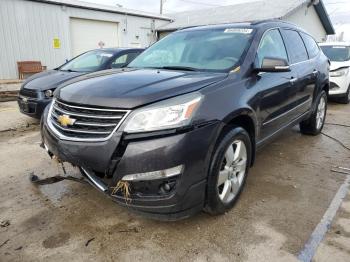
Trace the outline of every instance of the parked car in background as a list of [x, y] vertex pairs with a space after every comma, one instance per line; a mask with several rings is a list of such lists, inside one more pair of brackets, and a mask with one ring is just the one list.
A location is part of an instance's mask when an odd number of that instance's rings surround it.
[[203, 209], [212, 214], [221, 214], [233, 207], [241, 192], [246, 180], [249, 168], [253, 165], [257, 149], [261, 147], [284, 130], [299, 123], [302, 134], [319, 135], [325, 122], [329, 84], [329, 62], [312, 37], [304, 31], [291, 24], [279, 21], [258, 22], [197, 27], [177, 31], [167, 36], [147, 49], [125, 68], [115, 71], [88, 74], [63, 85], [55, 93], [54, 102], [45, 110], [41, 129], [43, 146], [50, 155], [79, 167], [82, 173], [90, 183], [119, 203], [156, 218], [172, 219], [185, 218]]
[[320, 46], [326, 56], [330, 59], [331, 63], [330, 70], [330, 86], [329, 95], [331, 98], [335, 98], [338, 102], [346, 104], [350, 103], [350, 53], [350, 43], [338, 42], [331, 43], [324, 43], [320, 44]]
[[43, 111], [47, 105], [51, 102], [54, 90], [61, 84], [76, 77], [89, 73], [108, 69], [119, 68], [125, 66], [129, 63], [145, 49], [125, 48], [107, 48], [105, 49], [99, 49], [86, 52], [76, 57], [59, 67], [55, 69], [36, 74], [28, 78], [23, 84], [20, 90], [18, 98], [18, 104], [21, 112], [31, 117], [40, 119]]

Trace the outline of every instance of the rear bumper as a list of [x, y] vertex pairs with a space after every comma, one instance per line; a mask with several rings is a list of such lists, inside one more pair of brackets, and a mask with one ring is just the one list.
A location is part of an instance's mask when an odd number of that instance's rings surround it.
[[[93, 186], [110, 197], [121, 205], [126, 206], [153, 218], [171, 220], [185, 218], [199, 211], [203, 208], [205, 201], [206, 184], [209, 165], [212, 152], [220, 126], [219, 121], [184, 133], [179, 133], [160, 136], [131, 139], [124, 138], [122, 133], [117, 131], [109, 140], [102, 142], [80, 142], [60, 140], [52, 133], [44, 121], [42, 128], [43, 141], [49, 151], [64, 161], [71, 163], [82, 168], [82, 173]], [[136, 182], [130, 182], [131, 194], [127, 198], [119, 192], [112, 194], [113, 190], [117, 184], [125, 175], [149, 172], [168, 169], [180, 165], [184, 166], [183, 172], [175, 177]], [[170, 185], [170, 190], [165, 192], [160, 189], [166, 184]]]

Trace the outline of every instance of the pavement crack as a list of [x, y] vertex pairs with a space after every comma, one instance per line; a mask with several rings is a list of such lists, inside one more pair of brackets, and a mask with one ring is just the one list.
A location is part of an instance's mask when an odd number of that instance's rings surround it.
[[0, 248], [5, 245], [11, 240], [9, 239], [7, 239], [7, 240], [3, 242], [0, 246]]
[[344, 148], [350, 151], [350, 148], [348, 147], [341, 141], [336, 138], [333, 137], [323, 132], [321, 132], [321, 134], [333, 140], [343, 147]]

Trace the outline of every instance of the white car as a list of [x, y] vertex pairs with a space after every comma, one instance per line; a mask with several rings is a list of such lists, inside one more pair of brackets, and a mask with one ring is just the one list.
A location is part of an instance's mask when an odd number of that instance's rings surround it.
[[335, 98], [338, 102], [348, 104], [350, 101], [350, 74], [349, 70], [350, 66], [350, 43], [340, 42], [335, 42], [331, 43], [323, 43], [319, 44], [321, 48], [325, 55], [329, 58], [331, 62], [330, 71], [330, 86], [329, 95], [331, 98]]

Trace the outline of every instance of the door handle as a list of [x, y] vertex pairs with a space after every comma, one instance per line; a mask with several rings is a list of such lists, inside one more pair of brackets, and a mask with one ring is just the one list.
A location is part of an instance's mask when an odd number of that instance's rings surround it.
[[288, 81], [292, 84], [294, 84], [297, 80], [298, 82], [298, 78], [293, 77]]

